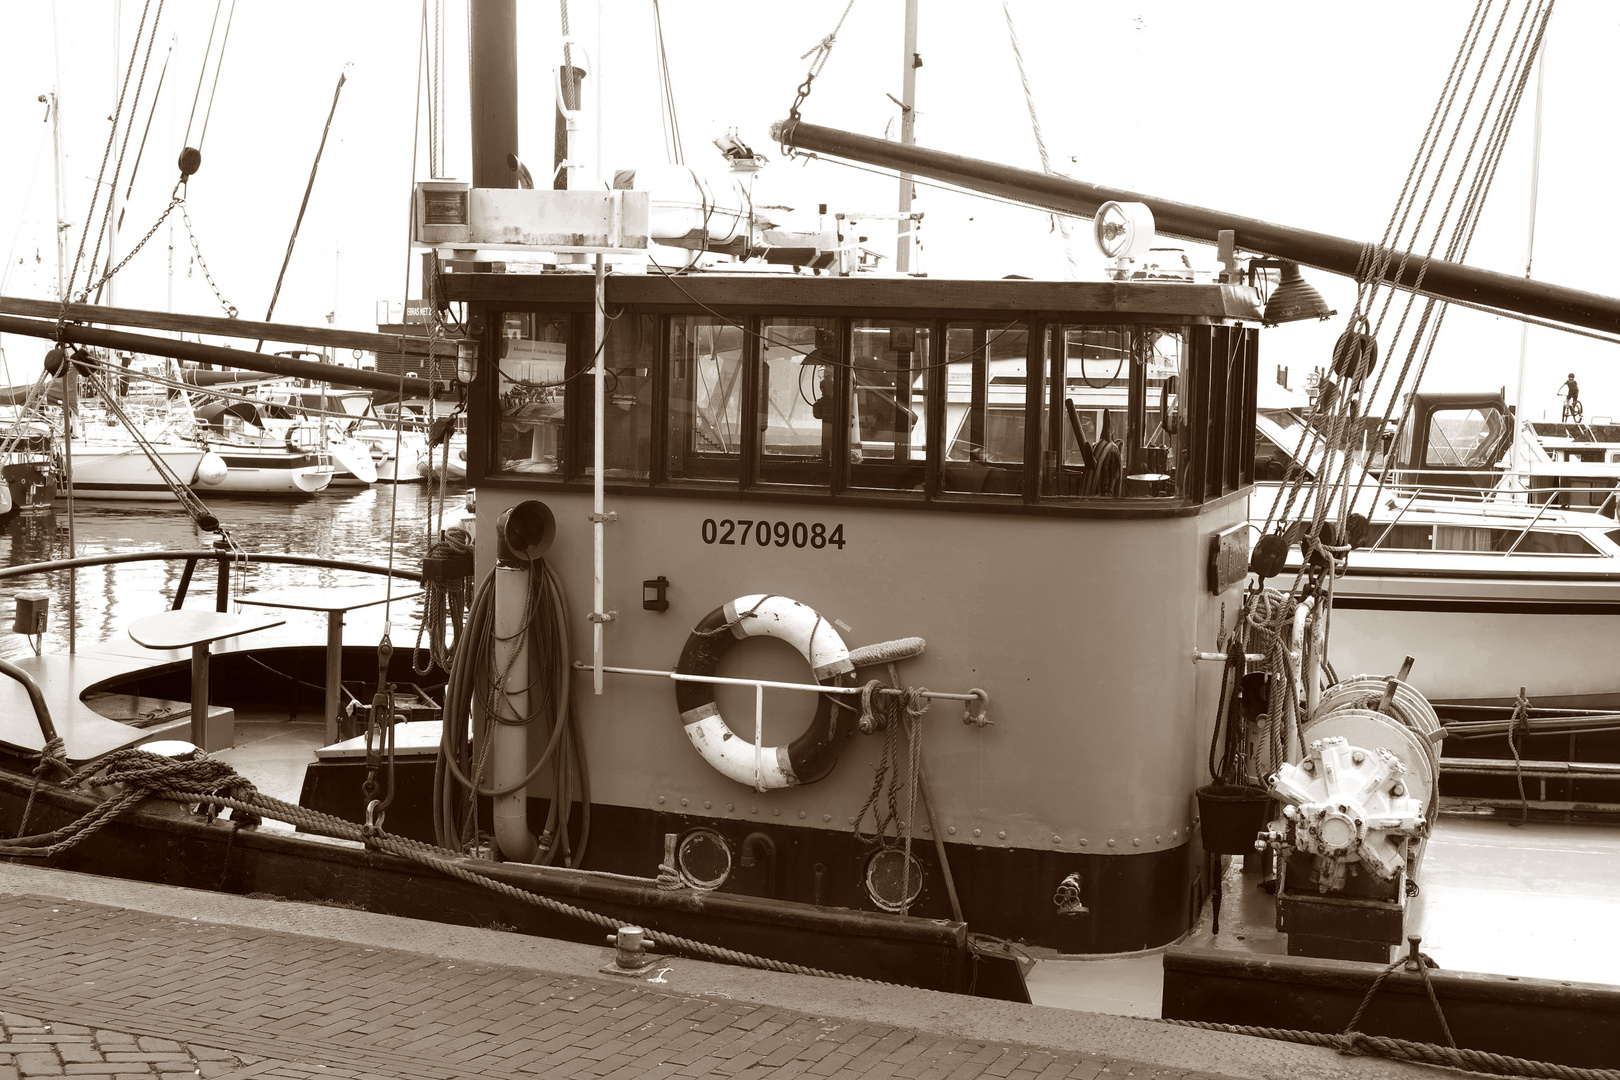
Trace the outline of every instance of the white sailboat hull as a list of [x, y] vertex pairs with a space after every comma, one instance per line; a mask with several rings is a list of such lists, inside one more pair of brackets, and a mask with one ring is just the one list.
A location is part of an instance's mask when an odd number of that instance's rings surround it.
[[[76, 499], [132, 500], [170, 497], [171, 489], [144, 452], [137, 446], [96, 446], [75, 441], [72, 452], [72, 495]], [[198, 446], [157, 445], [158, 454], [183, 484], [191, 484], [206, 451]]]

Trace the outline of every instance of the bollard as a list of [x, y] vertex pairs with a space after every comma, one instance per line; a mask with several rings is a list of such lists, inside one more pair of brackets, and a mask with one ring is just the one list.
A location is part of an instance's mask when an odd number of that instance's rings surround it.
[[658, 959], [646, 950], [652, 944], [645, 930], [637, 926], [622, 926], [616, 934], [607, 935], [607, 943], [616, 947], [612, 962], [599, 968], [604, 974], [639, 975], [651, 969]]

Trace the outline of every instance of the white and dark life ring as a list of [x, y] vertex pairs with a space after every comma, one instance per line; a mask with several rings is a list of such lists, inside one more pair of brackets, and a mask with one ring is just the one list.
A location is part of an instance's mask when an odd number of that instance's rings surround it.
[[[736, 734], [725, 722], [714, 700], [714, 683], [676, 681], [676, 700], [685, 732], [702, 757], [720, 773], [740, 783], [767, 791], [818, 781], [830, 773], [836, 763], [842, 742], [853, 728], [857, 712], [835, 705], [832, 694], [819, 694], [815, 715], [808, 729], [786, 746], [768, 746], [757, 753], [753, 740]], [[684, 674], [714, 676], [721, 659], [737, 640], [755, 636], [774, 637], [795, 646], [810, 664], [815, 681], [827, 686], [852, 686], [854, 669], [847, 647], [833, 626], [809, 606], [781, 595], [755, 594], [740, 597], [709, 613], [692, 632], [684, 645], [677, 670]]]

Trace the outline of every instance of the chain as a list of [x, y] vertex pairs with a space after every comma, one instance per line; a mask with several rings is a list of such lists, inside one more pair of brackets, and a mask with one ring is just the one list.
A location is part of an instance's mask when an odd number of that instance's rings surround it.
[[158, 229], [178, 205], [183, 206], [183, 198], [178, 194], [174, 194], [170, 203], [155, 221], [148, 231], [118, 263], [107, 270], [100, 278], [86, 286], [79, 294], [78, 302], [83, 303], [94, 291], [121, 271], [155, 234]]
[[225, 299], [218, 285], [214, 280], [203, 256], [183, 200], [179, 199], [183, 219], [187, 229], [189, 239], [197, 260], [203, 270], [207, 281], [228, 317], [235, 319], [238, 315], [238, 309]]
[[[797, 89], [797, 94], [789, 110], [789, 123], [784, 130], [784, 136], [789, 135], [793, 126], [801, 119], [800, 107], [810, 94], [813, 82], [825, 65], [837, 36], [854, 5], [855, 0], [850, 0], [833, 31], [827, 35], [814, 47], [802, 55], [800, 59], [810, 59], [811, 63], [804, 80]], [[785, 136], [780, 145], [783, 156], [792, 157], [795, 152], [789, 148]]]

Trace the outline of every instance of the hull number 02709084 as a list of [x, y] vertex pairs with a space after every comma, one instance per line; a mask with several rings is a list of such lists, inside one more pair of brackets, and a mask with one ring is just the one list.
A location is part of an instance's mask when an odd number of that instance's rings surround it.
[[702, 541], [707, 544], [768, 547], [766, 546], [822, 549], [830, 547], [841, 549], [845, 546], [844, 527], [842, 523], [835, 524], [775, 521], [752, 519], [710, 519], [703, 519], [701, 530]]

